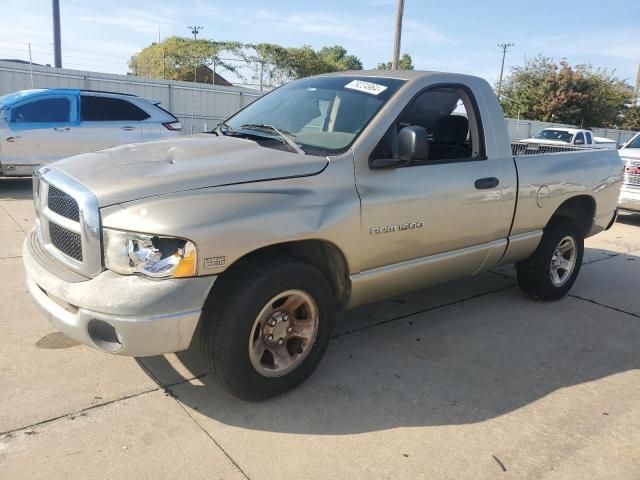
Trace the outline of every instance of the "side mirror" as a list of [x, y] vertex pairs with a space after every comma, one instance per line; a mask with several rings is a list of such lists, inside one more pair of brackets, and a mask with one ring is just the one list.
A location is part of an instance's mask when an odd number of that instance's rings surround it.
[[416, 126], [409, 126], [401, 129], [398, 135], [394, 152], [394, 158], [400, 161], [405, 162], [428, 160], [428, 148], [427, 133], [424, 127]]
[[428, 146], [427, 133], [424, 127], [416, 126], [408, 126], [401, 129], [396, 138], [394, 149], [393, 158], [380, 158], [371, 160], [370, 163], [371, 168], [379, 169], [386, 168], [395, 168], [411, 162], [428, 160]]
[[585, 143], [585, 141], [583, 140], [575, 140], [574, 145], [584, 145]]

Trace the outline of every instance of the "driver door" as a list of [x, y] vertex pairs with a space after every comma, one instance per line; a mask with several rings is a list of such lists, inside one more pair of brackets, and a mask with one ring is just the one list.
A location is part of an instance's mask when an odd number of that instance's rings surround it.
[[[361, 275], [367, 278], [369, 293], [375, 297], [378, 290], [396, 293], [413, 290], [436, 283], [473, 274], [480, 270], [490, 255], [500, 258], [506, 246], [506, 229], [513, 211], [507, 212], [502, 207], [503, 201], [501, 164], [505, 159], [487, 157], [479, 109], [471, 90], [464, 86], [427, 89], [415, 98], [400, 115], [368, 158], [357, 158], [356, 182], [362, 205], [362, 220]], [[369, 160], [378, 156], [392, 155], [397, 132], [404, 127], [416, 125], [425, 128], [430, 153], [428, 159], [397, 168], [371, 169]]]

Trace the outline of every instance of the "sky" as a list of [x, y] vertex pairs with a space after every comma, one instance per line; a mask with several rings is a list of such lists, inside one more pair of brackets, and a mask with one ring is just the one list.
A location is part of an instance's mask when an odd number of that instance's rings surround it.
[[[365, 68], [374, 68], [378, 62], [391, 60], [396, 0], [332, 0], [310, 1], [275, 0], [267, 1], [243, 0], [228, 1], [208, 0], [61, 0], [63, 67], [113, 73], [126, 73], [129, 57], [157, 39], [173, 35], [190, 36], [187, 24], [204, 26], [199, 37], [248, 43], [269, 42], [291, 47], [310, 45], [315, 48], [339, 44], [361, 59]], [[506, 55], [506, 71], [538, 53], [557, 59], [565, 58], [572, 64], [585, 63], [615, 71], [616, 75], [633, 85], [640, 60], [640, 0], [559, 2], [546, 0], [512, 1], [482, 0], [453, 2], [438, 0], [406, 0], [402, 39], [402, 51], [411, 54], [416, 69], [448, 71], [478, 75], [494, 83], [499, 76], [501, 55], [498, 42], [510, 42], [515, 44]], [[53, 64], [51, 0], [0, 0], [2, 23], [0, 30], [0, 58], [28, 58], [28, 42], [32, 43], [32, 58], [35, 63]]]

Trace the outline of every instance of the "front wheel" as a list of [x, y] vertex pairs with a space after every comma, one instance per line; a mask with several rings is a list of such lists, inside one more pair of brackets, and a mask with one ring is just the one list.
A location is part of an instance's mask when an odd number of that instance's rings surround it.
[[558, 299], [566, 295], [573, 285], [579, 273], [584, 253], [584, 240], [583, 236], [573, 222], [569, 220], [554, 220], [546, 228], [538, 248], [530, 258], [517, 264], [517, 276], [519, 285], [523, 292], [532, 298], [550, 301]]
[[335, 304], [330, 285], [324, 276], [315, 267], [294, 259], [249, 262], [221, 277], [203, 311], [201, 337], [202, 351], [210, 369], [220, 384], [233, 394], [243, 399], [253, 401], [264, 400], [294, 388], [308, 377], [319, 363], [328, 345], [335, 314]]

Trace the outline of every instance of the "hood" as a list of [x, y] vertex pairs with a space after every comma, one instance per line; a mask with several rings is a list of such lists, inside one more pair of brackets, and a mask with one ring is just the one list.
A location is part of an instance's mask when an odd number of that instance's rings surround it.
[[328, 158], [305, 155], [263, 147], [251, 140], [202, 134], [196, 136], [138, 144], [123, 145], [100, 151], [73, 156], [56, 162], [52, 166], [82, 182], [96, 194], [100, 208], [111, 205], [153, 196], [201, 188], [268, 180], [313, 175], [322, 171], [328, 163]]
[[635, 160], [639, 160], [640, 158], [640, 148], [623, 148], [619, 150], [618, 149], [619, 156], [624, 159], [626, 158]]

